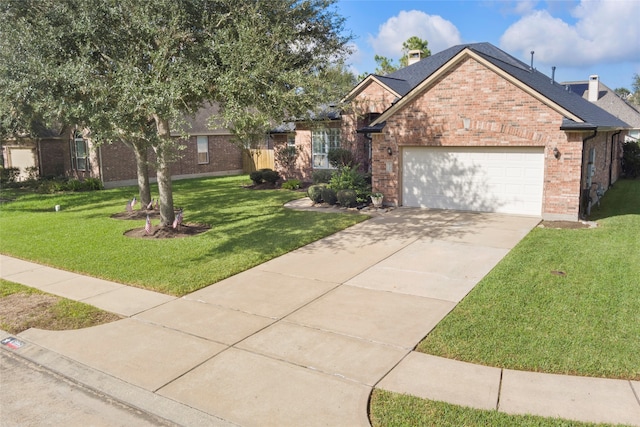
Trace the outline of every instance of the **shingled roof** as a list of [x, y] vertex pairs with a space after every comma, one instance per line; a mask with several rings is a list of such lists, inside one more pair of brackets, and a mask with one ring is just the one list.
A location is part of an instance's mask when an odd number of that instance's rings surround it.
[[565, 117], [561, 129], [630, 128], [628, 124], [597, 106], [568, 90], [562, 85], [556, 82], [552, 82], [551, 78], [540, 72], [489, 43], [467, 44], [457, 45], [435, 54], [386, 76], [373, 76], [403, 98], [411, 93], [430, 76], [445, 65], [463, 50], [468, 49], [511, 76], [553, 103], [559, 106], [581, 120], [582, 122]]

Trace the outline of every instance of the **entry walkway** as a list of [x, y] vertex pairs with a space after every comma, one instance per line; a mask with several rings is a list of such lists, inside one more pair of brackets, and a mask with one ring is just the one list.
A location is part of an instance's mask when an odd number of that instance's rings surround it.
[[472, 365], [412, 352], [417, 343], [540, 221], [536, 218], [409, 209], [396, 209], [186, 296], [176, 298], [53, 269], [4, 256], [0, 257], [0, 277], [89, 303], [127, 317], [122, 320], [88, 329], [55, 332], [31, 329], [16, 337], [26, 345], [11, 351], [145, 411], [183, 425], [295, 426], [300, 425], [368, 426], [367, 403], [373, 387], [481, 408], [590, 421], [640, 425], [639, 382], [527, 373]]

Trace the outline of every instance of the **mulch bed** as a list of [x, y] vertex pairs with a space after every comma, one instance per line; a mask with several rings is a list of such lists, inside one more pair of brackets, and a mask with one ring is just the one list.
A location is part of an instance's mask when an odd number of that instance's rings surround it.
[[[152, 226], [149, 234], [145, 231], [144, 227], [137, 228], [129, 230], [124, 233], [125, 236], [134, 238], [155, 239], [178, 238], [194, 236], [206, 232], [212, 228], [208, 224], [184, 223], [175, 228], [169, 227]], [[130, 212], [125, 211], [112, 215], [111, 218], [122, 220], [146, 220], [148, 214], [150, 220], [160, 220], [160, 212], [156, 210], [134, 210]]]
[[597, 226], [597, 224], [593, 223], [578, 221], [544, 221], [538, 226], [542, 228], [563, 229], [574, 229], [593, 228]]

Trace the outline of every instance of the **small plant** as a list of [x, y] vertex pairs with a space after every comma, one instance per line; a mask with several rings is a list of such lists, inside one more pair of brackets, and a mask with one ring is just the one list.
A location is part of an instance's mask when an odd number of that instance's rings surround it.
[[351, 167], [345, 167], [339, 170], [331, 179], [329, 185], [332, 188], [336, 191], [343, 189], [354, 189], [358, 195], [364, 195], [364, 198], [369, 193], [370, 189], [366, 181], [365, 176], [358, 171], [356, 166]]
[[357, 195], [355, 190], [349, 189], [339, 190], [336, 194], [338, 203], [344, 207], [355, 207], [357, 203]]
[[322, 189], [327, 186], [325, 185], [327, 184], [318, 184], [314, 185], [311, 185], [307, 190], [307, 194], [310, 199], [315, 203], [320, 203], [322, 200]]
[[83, 183], [80, 181], [76, 179], [72, 179], [67, 182], [66, 186], [65, 186], [67, 190], [72, 191], [81, 191], [83, 188]]
[[314, 184], [329, 183], [334, 173], [334, 171], [326, 169], [320, 169], [318, 170], [314, 170], [312, 174], [312, 179]]
[[300, 150], [297, 146], [283, 146], [275, 149], [275, 160], [277, 165], [285, 171], [288, 177], [293, 175], [296, 163]]
[[300, 180], [296, 179], [291, 179], [282, 183], [282, 187], [283, 189], [294, 190], [299, 189], [301, 184]]
[[336, 191], [330, 187], [326, 186], [328, 187], [323, 187], [321, 191], [322, 200], [326, 203], [330, 204], [331, 205], [335, 205], [337, 202], [337, 198]]

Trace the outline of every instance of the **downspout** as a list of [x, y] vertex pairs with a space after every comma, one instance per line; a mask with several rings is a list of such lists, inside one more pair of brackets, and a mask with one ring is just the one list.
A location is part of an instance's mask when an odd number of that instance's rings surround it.
[[614, 153], [614, 137], [618, 136], [622, 131], [623, 130], [620, 130], [611, 135], [611, 151], [610, 155], [609, 174], [609, 187], [610, 189], [613, 185], [612, 180], [613, 169]]
[[[587, 186], [582, 177], [587, 177], [587, 175], [590, 171], [588, 169], [586, 174], [581, 173], [581, 182], [582, 194], [580, 202], [581, 211], [580, 215], [584, 220], [588, 214], [589, 206], [589, 198], [590, 188], [582, 188]], [[585, 153], [589, 154], [585, 151], [586, 142], [594, 138], [598, 132], [596, 128], [591, 135], [586, 137], [582, 139], [583, 144], [582, 148], [583, 152], [582, 159], [582, 164], [584, 164], [585, 157]]]

